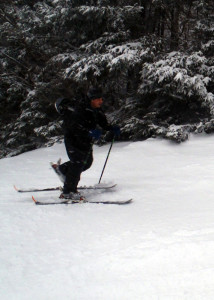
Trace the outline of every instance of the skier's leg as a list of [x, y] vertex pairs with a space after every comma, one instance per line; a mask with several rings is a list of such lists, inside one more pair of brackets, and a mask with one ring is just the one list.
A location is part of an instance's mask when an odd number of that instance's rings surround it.
[[70, 139], [65, 138], [64, 141], [67, 154], [70, 160], [64, 163], [59, 165], [58, 167], [60, 172], [62, 173], [65, 178], [68, 171], [69, 169], [70, 171], [71, 165], [71, 161], [73, 161], [73, 153], [78, 150], [74, 150], [76, 149], [72, 146], [72, 143], [68, 140]]
[[65, 177], [70, 164], [70, 161], [68, 161], [64, 163], [59, 165], [59, 169], [61, 173], [62, 173]]
[[87, 157], [87, 153], [74, 149], [72, 156], [70, 154], [70, 164], [67, 164], [67, 169], [65, 181], [63, 191], [63, 193], [68, 193], [72, 192], [76, 193], [78, 184], [79, 183], [81, 174], [84, 168], [84, 164], [85, 160]]
[[82, 172], [85, 171], [90, 168], [93, 162], [93, 156], [92, 147], [87, 154], [86, 161], [85, 159], [84, 165], [82, 171]]

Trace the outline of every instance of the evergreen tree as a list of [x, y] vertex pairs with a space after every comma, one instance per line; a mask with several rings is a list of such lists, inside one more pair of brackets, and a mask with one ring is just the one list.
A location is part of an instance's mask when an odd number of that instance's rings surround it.
[[97, 84], [103, 86], [106, 108], [109, 112], [109, 117], [112, 122], [120, 121], [123, 139], [140, 139], [160, 135], [180, 142], [188, 138], [188, 133], [202, 131], [211, 132], [213, 128], [213, 51], [214, 45], [213, 34], [214, 22], [212, 13], [213, 5], [211, 0], [180, 1], [164, 0], [140, 0], [136, 1], [130, 0], [115, 1], [107, 0], [47, 0], [41, 1], [27, 0], [4, 1], [0, 2], [0, 61], [1, 79], [0, 86], [1, 156], [12, 155], [47, 144], [50, 144], [59, 139], [62, 133], [59, 120], [52, 103], [60, 96], [75, 98], [77, 102], [90, 85]]

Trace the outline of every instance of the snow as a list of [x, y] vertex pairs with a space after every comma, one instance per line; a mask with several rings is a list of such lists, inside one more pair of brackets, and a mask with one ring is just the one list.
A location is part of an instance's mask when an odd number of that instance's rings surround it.
[[181, 81], [183, 78], [183, 73], [182, 72], [178, 72], [174, 78], [175, 81]]
[[[159, 139], [151, 139], [141, 142], [120, 142], [114, 144], [102, 181], [117, 183], [117, 188], [110, 192], [91, 191], [88, 195], [89, 199], [98, 200], [126, 199], [133, 197], [133, 203], [125, 206], [88, 204], [37, 206], [31, 201], [31, 194], [18, 194], [13, 188], [13, 184], [23, 188], [56, 186], [60, 184], [57, 177], [49, 166], [49, 161], [55, 161], [61, 156], [64, 162], [67, 158], [63, 144], [57, 144], [52, 147], [31, 151], [15, 157], [0, 160], [1, 179], [0, 184], [0, 234], [1, 238], [0, 251], [0, 300], [45, 300], [49, 299], [96, 300], [165, 300], [214, 299], [214, 202], [213, 189], [214, 167], [214, 135], [191, 136], [190, 141], [178, 145]], [[89, 185], [97, 183], [110, 145], [100, 147], [94, 147], [94, 163], [90, 170], [86, 171], [81, 178], [81, 185]], [[59, 192], [33, 193], [37, 199], [49, 199]]]

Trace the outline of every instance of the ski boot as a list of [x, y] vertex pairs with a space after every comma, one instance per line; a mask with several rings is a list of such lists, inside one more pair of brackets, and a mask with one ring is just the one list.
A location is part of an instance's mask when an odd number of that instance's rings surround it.
[[74, 193], [75, 192], [72, 192], [68, 193], [60, 193], [62, 194], [58, 197], [61, 199], [72, 200], [72, 202], [82, 203], [80, 202], [86, 202], [86, 198], [78, 192]]
[[64, 184], [65, 180], [65, 175], [60, 171], [59, 167], [61, 163], [61, 158], [56, 162], [58, 163], [55, 163], [51, 162], [50, 164], [52, 168], [58, 176], [62, 183]]

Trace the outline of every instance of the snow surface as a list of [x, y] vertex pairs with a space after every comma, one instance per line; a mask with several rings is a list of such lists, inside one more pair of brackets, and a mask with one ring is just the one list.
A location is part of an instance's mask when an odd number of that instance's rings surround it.
[[[114, 143], [102, 182], [114, 182], [118, 184], [114, 191], [104, 192], [93, 191], [88, 194], [89, 199], [98, 200], [128, 199], [133, 196], [134, 202], [125, 206], [88, 204], [37, 206], [31, 201], [31, 194], [19, 194], [13, 188], [13, 183], [22, 188], [35, 187], [48, 187], [60, 185], [58, 179], [49, 166], [49, 161], [55, 161], [61, 156], [64, 162], [67, 158], [63, 144], [58, 144], [52, 147], [33, 151], [14, 157], [0, 160], [1, 189], [0, 206], [0, 300], [45, 300], [49, 299], [96, 300], [120, 300], [205, 299], [214, 299], [214, 163], [214, 135], [202, 136], [192, 136], [188, 142], [179, 145], [158, 139], [150, 139], [143, 142], [127, 143], [129, 142]], [[89, 185], [97, 183], [110, 145], [94, 148], [94, 163], [91, 169], [82, 174], [81, 184]], [[34, 193], [37, 199], [49, 199], [59, 192]]]

